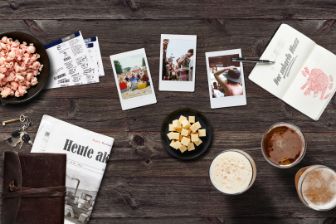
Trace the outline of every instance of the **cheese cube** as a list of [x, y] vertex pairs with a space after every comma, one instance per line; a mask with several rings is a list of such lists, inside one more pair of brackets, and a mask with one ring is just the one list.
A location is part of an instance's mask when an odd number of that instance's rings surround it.
[[190, 142], [189, 141], [188, 147], [188, 151], [193, 151], [195, 148], [194, 143]]
[[196, 146], [197, 145], [198, 146], [203, 143], [201, 139], [198, 140], [200, 141], [194, 142]]
[[183, 136], [189, 136], [189, 130], [187, 129], [182, 129], [181, 134]]
[[169, 130], [170, 132], [175, 131], [175, 128], [173, 124], [169, 124]]
[[191, 126], [188, 120], [183, 120], [181, 123], [183, 128], [186, 128], [187, 129]]
[[194, 143], [199, 141], [200, 140], [198, 134], [197, 133], [195, 134], [191, 134], [191, 141], [194, 142]]
[[175, 148], [175, 141], [173, 139], [170, 143], [170, 147]]
[[192, 132], [196, 132], [197, 130], [201, 128], [201, 124], [198, 122], [194, 123], [193, 126], [192, 124], [190, 128]]
[[189, 142], [190, 144], [190, 139], [186, 137], [183, 137], [181, 141], [182, 144], [186, 146], [188, 146]]
[[190, 116], [188, 117], [189, 123], [195, 123], [195, 116]]
[[180, 142], [176, 141], [172, 140], [174, 141], [171, 141], [170, 146], [175, 149], [178, 150], [180, 148], [181, 144]]
[[179, 121], [177, 120], [173, 120], [173, 122], [172, 123], [174, 128], [176, 129], [181, 127], [181, 125]]
[[199, 137], [206, 137], [206, 129], [199, 129], [198, 132]]
[[176, 132], [169, 132], [167, 135], [170, 140], [174, 139], [175, 140], [179, 140], [180, 134]]
[[181, 124], [182, 122], [183, 121], [188, 119], [184, 116], [182, 115], [181, 115], [178, 120]]
[[180, 141], [176, 141], [176, 145], [177, 145], [179, 149], [182, 145]]
[[187, 147], [186, 146], [181, 144], [181, 147], [180, 145], [179, 149], [183, 154], [186, 150], [187, 152]]

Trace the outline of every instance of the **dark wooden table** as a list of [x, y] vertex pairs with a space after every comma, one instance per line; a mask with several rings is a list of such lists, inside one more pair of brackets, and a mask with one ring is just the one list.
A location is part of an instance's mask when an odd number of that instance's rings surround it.
[[[336, 210], [325, 212], [316, 212], [307, 208], [299, 201], [294, 188], [294, 174], [302, 166], [313, 164], [324, 164], [336, 169], [336, 111], [336, 98], [334, 97], [319, 121], [315, 122], [290, 107], [246, 79], [253, 66], [244, 66], [248, 102], [247, 106], [214, 110], [210, 109], [205, 62], [205, 52], [241, 48], [245, 56], [260, 56], [273, 33], [282, 22], [287, 23], [301, 31], [323, 46], [336, 53], [336, 0], [287, 0], [257, 1], [235, 0], [194, 0], [178, 1], [162, 0], [148, 1], [118, 0], [64, 1], [10, 0], [0, 2], [0, 32], [17, 30], [33, 34], [45, 43], [80, 29], [85, 37], [98, 35], [106, 74], [99, 84], [65, 88], [45, 91], [31, 103], [25, 105], [0, 107], [0, 120], [16, 117], [23, 112], [33, 118], [32, 136], [36, 133], [42, 114], [48, 114], [88, 129], [111, 136], [116, 140], [90, 223], [138, 224], [142, 223], [155, 224], [266, 223], [336, 223]], [[161, 146], [159, 131], [163, 118], [173, 110], [186, 106], [199, 110], [205, 114], [214, 126], [215, 138], [212, 147], [204, 157], [194, 162], [182, 162], [169, 157]], [[109, 59], [109, 55], [143, 47], [146, 49], [158, 101], [156, 105], [148, 106], [128, 111], [121, 110]], [[158, 92], [159, 55], [160, 33], [179, 34], [197, 34], [196, 88], [195, 93]], [[242, 149], [251, 154], [256, 161], [258, 168], [257, 180], [253, 188], [241, 196], [231, 197], [222, 195], [212, 187], [208, 175], [208, 167], [217, 153], [230, 148]], [[300, 127], [307, 137], [308, 147], [304, 160], [295, 168], [288, 170], [280, 170], [272, 167], [264, 160], [260, 151], [260, 137], [267, 127], [278, 121], [292, 122]], [[16, 126], [12, 125], [1, 129], [0, 136], [4, 140]], [[1, 142], [0, 152], [12, 149]], [[30, 148], [26, 145], [22, 151], [29, 152]]]

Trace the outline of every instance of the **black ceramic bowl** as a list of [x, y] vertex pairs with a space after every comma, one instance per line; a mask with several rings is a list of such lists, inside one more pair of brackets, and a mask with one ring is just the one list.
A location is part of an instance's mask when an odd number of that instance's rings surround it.
[[[212, 127], [207, 119], [199, 112], [188, 108], [183, 108], [185, 109], [180, 109], [173, 112], [168, 115], [165, 119], [162, 125], [161, 130], [161, 138], [163, 146], [169, 155], [178, 159], [185, 160], [192, 160], [197, 158], [204, 154], [208, 149], [211, 145], [213, 137], [213, 132]], [[202, 127], [202, 128], [206, 129], [207, 136], [201, 138], [203, 143], [198, 146], [195, 145], [195, 150], [182, 153], [178, 150], [176, 150], [170, 146], [170, 141], [167, 135], [169, 132], [169, 125], [173, 120], [178, 119], [181, 115], [186, 116], [195, 116], [196, 121], [199, 121]]]
[[15, 97], [13, 96], [5, 98], [0, 98], [2, 104], [17, 104], [24, 103], [28, 101], [29, 101], [35, 97], [44, 89], [48, 82], [50, 71], [50, 64], [48, 56], [44, 47], [42, 43], [36, 38], [28, 34], [21, 32], [6, 32], [8, 33], [4, 33], [0, 34], [0, 39], [4, 36], [6, 36], [13, 39], [14, 40], [18, 40], [22, 43], [23, 41], [27, 42], [27, 44], [33, 43], [36, 48], [36, 53], [37, 53], [41, 56], [38, 60], [43, 66], [41, 73], [37, 76], [38, 80], [38, 84], [35, 86], [33, 86], [27, 90], [27, 92], [24, 96], [20, 97]]

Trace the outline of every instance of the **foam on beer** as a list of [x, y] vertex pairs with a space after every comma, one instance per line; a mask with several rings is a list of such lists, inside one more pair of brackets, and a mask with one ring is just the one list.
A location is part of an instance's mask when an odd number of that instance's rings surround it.
[[319, 210], [327, 210], [336, 206], [336, 173], [331, 169], [324, 167], [322, 167], [311, 171], [306, 174], [302, 183], [302, 195], [304, 199], [308, 204], [312, 208]]
[[212, 163], [210, 169], [210, 178], [214, 186], [220, 191], [224, 193], [231, 194], [235, 194], [240, 193], [248, 189], [250, 183], [252, 178], [253, 173], [252, 166], [249, 160], [241, 153], [233, 151], [228, 151], [222, 153], [215, 158]]

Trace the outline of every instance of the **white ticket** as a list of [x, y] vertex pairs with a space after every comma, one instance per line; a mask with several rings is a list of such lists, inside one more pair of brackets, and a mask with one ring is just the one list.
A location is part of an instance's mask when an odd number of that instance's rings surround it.
[[92, 37], [84, 39], [90, 55], [91, 55], [92, 60], [94, 60], [98, 67], [98, 72], [99, 76], [104, 76], [105, 74], [102, 60], [99, 43], [98, 38], [97, 36], [93, 37]]
[[82, 85], [91, 83], [95, 83], [99, 82], [99, 76], [97, 72], [97, 64], [92, 61], [81, 33], [82, 32], [78, 31], [73, 34], [61, 39], [56, 40], [52, 42], [45, 46], [50, 62], [50, 66], [51, 76], [49, 80], [48, 89], [55, 88], [78, 85]]

